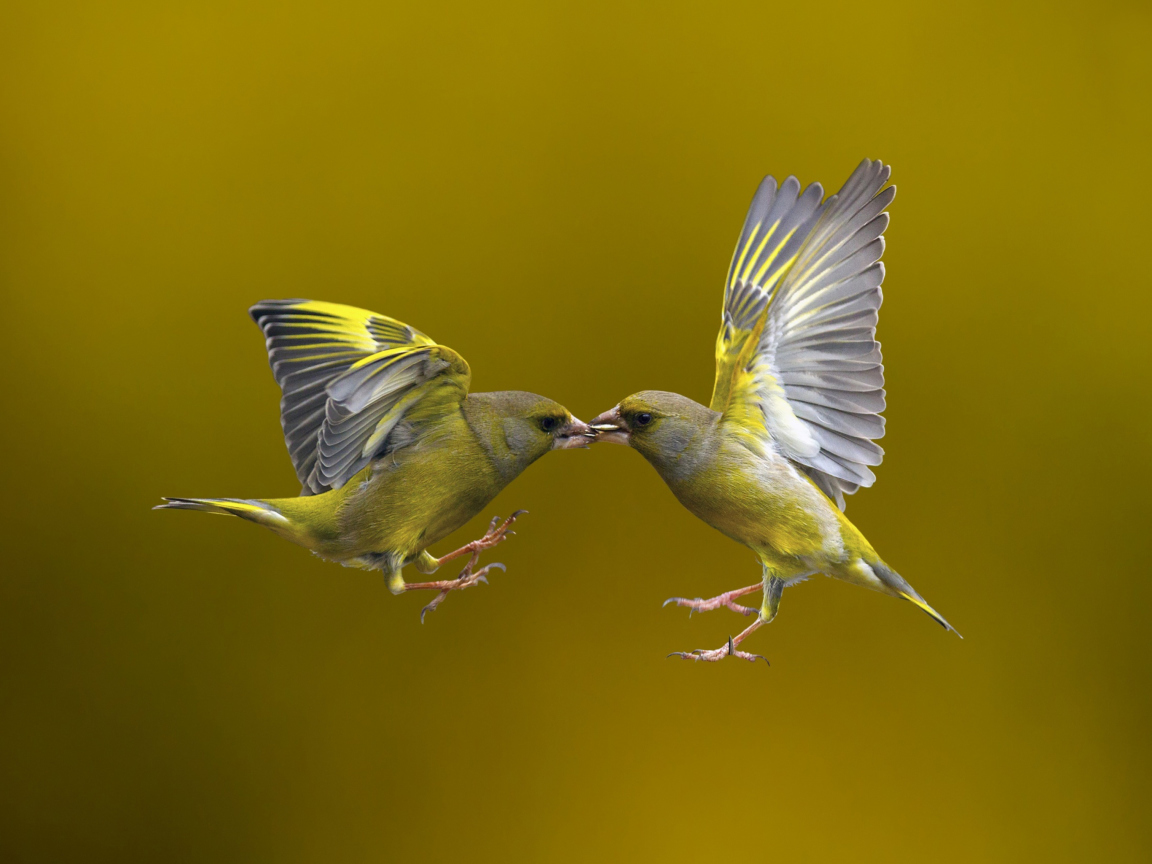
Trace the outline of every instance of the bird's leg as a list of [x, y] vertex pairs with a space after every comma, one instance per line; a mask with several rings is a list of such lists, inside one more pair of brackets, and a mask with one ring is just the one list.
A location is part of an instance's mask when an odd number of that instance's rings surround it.
[[774, 575], [770, 575], [765, 567], [765, 586], [760, 613], [761, 620], [765, 623], [771, 622], [777, 616], [782, 593], [787, 581]]
[[[730, 637], [726, 645], [710, 651], [700, 649], [690, 652], [675, 652], [668, 657], [677, 656], [683, 659], [700, 660], [707, 662], [715, 662], [729, 656], [753, 662], [758, 659], [766, 659], [761, 656], [737, 650], [739, 645], [758, 628], [773, 620], [777, 613], [785, 581], [774, 575], [769, 575], [769, 571], [765, 567], [765, 580], [760, 586], [763, 590], [763, 599], [757, 620], [735, 637]], [[750, 593], [743, 588], [744, 593]]]
[[421, 620], [422, 624], [427, 612], [435, 610], [451, 591], [464, 589], [482, 583], [487, 584], [486, 574], [493, 568], [499, 568], [502, 572], [506, 569], [503, 564], [495, 563], [487, 565], [479, 570], [475, 570], [482, 548], [478, 548], [473, 551], [469, 560], [462, 571], [455, 579], [433, 581], [418, 583], [404, 583], [403, 590], [434, 590], [440, 592], [421, 610]]
[[451, 591], [464, 589], [480, 583], [487, 583], [487, 574], [493, 567], [505, 571], [505, 565], [498, 563], [489, 564], [480, 569], [476, 569], [481, 552], [498, 544], [514, 533], [508, 530], [512, 523], [528, 511], [518, 510], [501, 523], [498, 516], [493, 518], [484, 536], [437, 559], [425, 550], [421, 551], [412, 563], [419, 572], [429, 575], [436, 572], [443, 563], [466, 554], [471, 557], [456, 579], [424, 582], [406, 582], [401, 576], [399, 566], [392, 569], [388, 578], [388, 588], [395, 595], [411, 590], [434, 590], [440, 593], [420, 611], [422, 623], [426, 613], [437, 608]]
[[427, 550], [422, 550], [412, 563], [416, 570], [421, 573], [426, 575], [430, 575], [434, 573], [439, 569], [440, 561], [432, 556]]
[[727, 643], [722, 647], [709, 651], [702, 649], [697, 649], [691, 652], [673, 652], [667, 656], [671, 657], [676, 656], [683, 659], [700, 660], [707, 662], [715, 662], [729, 656], [753, 662], [758, 659], [764, 659], [767, 664], [767, 659], [760, 655], [737, 650], [737, 646], [753, 632], [766, 623], [763, 618], [758, 619], [735, 637], [730, 637]]
[[690, 613], [712, 611], [722, 606], [746, 616], [757, 614], [755, 608], [738, 604], [733, 602], [737, 598], [753, 593], [763, 588], [763, 583], [756, 584], [724, 593], [706, 600], [700, 598], [692, 599], [677, 597], [670, 598], [664, 602], [664, 606], [673, 603], [690, 609]]
[[518, 510], [501, 523], [498, 516], [492, 519], [484, 536], [437, 559], [429, 555], [422, 554], [418, 560], [417, 565], [421, 572], [432, 574], [441, 565], [446, 562], [465, 555], [476, 555], [481, 551], [494, 547], [516, 533], [508, 528], [521, 516], [526, 514], [527, 510]]

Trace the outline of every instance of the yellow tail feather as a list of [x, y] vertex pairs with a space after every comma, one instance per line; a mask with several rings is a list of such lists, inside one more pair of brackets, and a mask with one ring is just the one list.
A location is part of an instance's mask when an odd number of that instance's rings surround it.
[[289, 520], [273, 506], [263, 501], [248, 499], [215, 498], [205, 499], [183, 498], [166, 498], [163, 505], [158, 505], [152, 509], [179, 509], [194, 510], [222, 515], [232, 515], [273, 528], [285, 528], [290, 524]]
[[931, 617], [938, 623], [946, 629], [954, 633], [962, 639], [962, 635], [951, 626], [948, 621], [928, 604], [919, 597], [901, 591], [900, 594], [906, 599], [911, 602]]

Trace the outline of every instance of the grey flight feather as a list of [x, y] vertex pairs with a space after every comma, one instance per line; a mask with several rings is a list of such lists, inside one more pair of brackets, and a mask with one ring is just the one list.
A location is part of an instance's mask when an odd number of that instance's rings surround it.
[[[725, 297], [725, 325], [751, 331], [767, 309], [764, 326], [753, 359], [767, 428], [780, 451], [803, 468], [813, 481], [843, 509], [844, 495], [875, 482], [871, 467], [880, 464], [884, 451], [873, 441], [883, 436], [885, 397], [882, 355], [874, 332], [882, 299], [884, 233], [889, 217], [885, 210], [895, 196], [895, 186], [884, 188], [891, 170], [879, 161], [863, 160], [838, 193], [821, 202], [823, 190], [816, 182], [803, 191], [794, 176], [778, 186], [773, 178], [765, 178], [752, 202], [730, 268]], [[770, 397], [782, 389], [785, 400]]]
[[[423, 386], [451, 368], [462, 374], [460, 399], [466, 394], [468, 371], [463, 359], [407, 324], [368, 311], [343, 305], [303, 300], [271, 300], [255, 304], [249, 313], [264, 332], [272, 371], [282, 390], [281, 419], [289, 452], [305, 496], [339, 488], [371, 461], [386, 452], [390, 433], [402, 422], [405, 412], [427, 392]], [[406, 441], [413, 431], [405, 427]]]

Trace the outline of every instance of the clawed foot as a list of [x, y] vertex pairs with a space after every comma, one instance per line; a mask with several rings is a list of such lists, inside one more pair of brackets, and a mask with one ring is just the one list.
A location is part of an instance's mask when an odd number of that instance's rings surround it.
[[[417, 583], [409, 583], [405, 586], [405, 590], [436, 590], [440, 592], [422, 609], [420, 617], [422, 623], [427, 612], [435, 610], [451, 591], [464, 589], [481, 583], [488, 584], [486, 575], [494, 567], [506, 572], [505, 564], [495, 563], [487, 565], [478, 571], [472, 572], [475, 561], [472, 559], [456, 579]], [[478, 556], [479, 550], [473, 556]]]
[[443, 556], [437, 560], [437, 566], [453, 559], [466, 555], [473, 555], [472, 566], [475, 566], [476, 559], [480, 552], [492, 548], [516, 533], [508, 528], [521, 516], [527, 514], [527, 510], [517, 510], [501, 524], [499, 516], [494, 517], [491, 521], [485, 535], [479, 539]]
[[766, 622], [764, 617], [758, 617], [755, 621], [735, 637], [729, 637], [726, 645], [711, 651], [700, 649], [690, 652], [675, 652], [667, 656], [671, 657], [675, 656], [683, 659], [710, 662], [716, 662], [727, 657], [733, 657], [751, 662], [760, 659], [764, 659], [766, 664], [770, 665], [769, 661], [761, 655], [753, 654], [738, 650], [738, 646], [752, 633]]
[[770, 662], [762, 655], [752, 654], [737, 649], [735, 641], [731, 636], [726, 645], [714, 650], [697, 649], [691, 652], [673, 652], [667, 657], [678, 657], [688, 660], [711, 662], [716, 662], [730, 656], [752, 662], [762, 658], [769, 666]]
[[528, 512], [524, 510], [518, 510], [501, 523], [499, 515], [493, 518], [484, 536], [446, 555], [435, 561], [436, 568], [445, 562], [463, 555], [470, 555], [469, 561], [456, 579], [404, 584], [404, 590], [435, 590], [439, 592], [435, 598], [421, 610], [421, 623], [428, 612], [435, 610], [451, 591], [464, 589], [480, 583], [487, 583], [486, 574], [495, 567], [505, 572], [505, 565], [498, 563], [490, 564], [476, 571], [480, 553], [497, 545], [516, 533], [508, 529], [518, 518]]
[[727, 592], [707, 600], [697, 598], [693, 600], [685, 598], [676, 597], [670, 598], [664, 602], [663, 607], [673, 602], [677, 605], [689, 608], [690, 613], [712, 611], [721, 607], [725, 607], [745, 616], [757, 614], [757, 609], [732, 602], [737, 598], [753, 593], [762, 589], [762, 583]]

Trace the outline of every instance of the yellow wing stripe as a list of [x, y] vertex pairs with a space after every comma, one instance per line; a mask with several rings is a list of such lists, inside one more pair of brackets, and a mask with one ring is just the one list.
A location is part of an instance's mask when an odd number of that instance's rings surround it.
[[757, 223], [756, 227], [750, 235], [748, 240], [741, 251], [738, 259], [732, 271], [733, 275], [732, 285], [740, 280], [738, 275], [742, 266], [748, 251], [751, 246], [752, 240], [759, 229], [762, 223]]
[[331, 303], [323, 301], [307, 301], [289, 307], [293, 313], [310, 312], [329, 318], [335, 317], [351, 322], [362, 322], [366, 317], [376, 314], [362, 309], [342, 304]]
[[[353, 364], [349, 367], [349, 371], [356, 370], [389, 358], [393, 361], [403, 355], [411, 354], [415, 351], [419, 351], [426, 350], [425, 346], [402, 346], [404, 347], [390, 349], [367, 356]], [[386, 368], [391, 363], [383, 363], [380, 368]]]
[[[305, 301], [285, 308], [282, 324], [303, 327], [313, 332], [319, 331], [341, 337], [346, 337], [348, 342], [357, 344], [368, 352], [376, 348], [378, 339], [388, 342], [400, 342], [412, 344], [435, 344], [431, 338], [401, 322], [373, 312], [355, 307], [321, 301]], [[285, 334], [284, 338], [308, 338], [308, 334]]]
[[[773, 250], [753, 278], [753, 284], [758, 284], [770, 267], [782, 248], [784, 248], [795, 232], [794, 227]], [[794, 255], [784, 266], [790, 265], [795, 259]], [[782, 267], [780, 273], [786, 268]]]
[[[297, 357], [295, 356], [288, 358], [288, 362], [296, 364], [313, 361], [330, 360], [340, 358], [348, 358], [360, 356], [362, 352], [356, 351], [341, 350], [330, 352]], [[309, 347], [314, 347], [318, 349], [325, 346], [306, 346]], [[339, 346], [338, 347], [345, 348], [345, 346]]]
[[743, 272], [739, 280], [747, 282], [749, 273], [768, 241], [772, 236], [779, 225], [779, 221], [776, 221], [766, 233], [764, 237], [761, 241], [752, 257], [748, 262]]
[[[312, 342], [318, 346], [331, 344], [346, 347], [353, 345], [360, 346], [361, 344], [375, 346], [374, 342], [360, 334], [348, 331], [309, 326], [309, 332], [290, 334], [277, 334], [276, 341], [293, 342]], [[332, 341], [326, 342], [318, 341], [321, 337]]]

